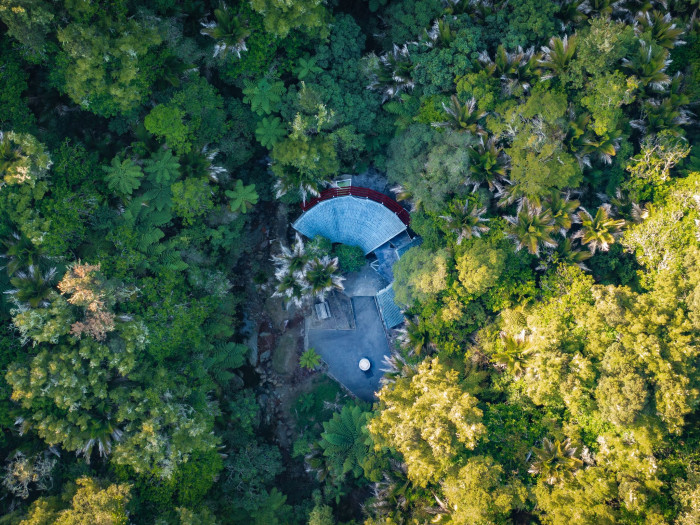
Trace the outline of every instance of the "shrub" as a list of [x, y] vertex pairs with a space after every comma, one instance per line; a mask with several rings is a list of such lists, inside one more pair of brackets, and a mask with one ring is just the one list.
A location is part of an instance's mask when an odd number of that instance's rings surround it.
[[341, 244], [334, 249], [335, 256], [338, 257], [340, 269], [344, 273], [358, 271], [363, 267], [366, 261], [364, 253], [360, 247]]

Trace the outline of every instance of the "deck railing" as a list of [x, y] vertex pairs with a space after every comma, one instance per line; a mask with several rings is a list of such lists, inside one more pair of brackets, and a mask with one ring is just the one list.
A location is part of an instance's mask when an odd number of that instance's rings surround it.
[[394, 200], [384, 194], [371, 189], [354, 186], [348, 186], [350, 187], [334, 188], [327, 189], [321, 192], [320, 196], [314, 198], [306, 202], [301, 204], [302, 211], [307, 211], [320, 202], [338, 197], [349, 196], [364, 198], [380, 203], [390, 210], [395, 213], [398, 217], [406, 226], [410, 226], [410, 214], [399, 204]]

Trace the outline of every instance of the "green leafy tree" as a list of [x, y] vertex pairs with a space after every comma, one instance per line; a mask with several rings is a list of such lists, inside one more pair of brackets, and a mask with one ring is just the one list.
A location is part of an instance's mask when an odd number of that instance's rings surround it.
[[456, 266], [460, 282], [468, 294], [476, 296], [483, 294], [498, 283], [506, 266], [506, 252], [481, 239], [469, 244], [463, 253], [456, 258]]
[[307, 33], [317, 35], [323, 38], [327, 36], [329, 31], [327, 27], [328, 15], [322, 0], [251, 0], [251, 7], [264, 17], [265, 29], [282, 38], [286, 37], [291, 30], [299, 28]]
[[57, 525], [128, 525], [129, 519], [126, 508], [131, 496], [129, 485], [113, 484], [105, 485], [92, 478], [82, 477], [76, 481], [76, 486], [71, 492], [70, 487], [65, 492], [66, 499], [70, 501], [70, 506], [66, 508], [55, 500], [49, 499], [39, 499], [29, 507], [26, 517], [21, 521], [19, 525], [42, 525], [50, 523]]
[[312, 370], [316, 369], [320, 364], [321, 358], [312, 347], [303, 352], [300, 358], [300, 366], [305, 369]]
[[159, 104], [145, 117], [144, 124], [147, 130], [154, 135], [165, 140], [168, 144], [179, 153], [186, 153], [190, 151], [191, 145], [188, 135], [188, 128], [183, 121], [185, 115], [183, 111], [178, 108], [171, 107], [163, 104]]
[[10, 132], [0, 132], [0, 174], [6, 184], [26, 184], [33, 185], [46, 174], [52, 163], [51, 159], [43, 144], [30, 134]]
[[172, 194], [172, 208], [175, 214], [183, 219], [186, 224], [194, 224], [197, 218], [201, 217], [215, 209], [212, 197], [212, 190], [207, 178], [200, 178], [190, 177], [184, 180], [174, 182], [170, 187]]
[[488, 456], [477, 456], [468, 459], [456, 475], [446, 478], [442, 484], [443, 493], [447, 500], [451, 523], [489, 524], [507, 520], [513, 510], [523, 508], [527, 499], [526, 487], [517, 479], [508, 482], [503, 467]]
[[383, 445], [392, 447], [402, 454], [408, 470], [408, 476], [414, 484], [423, 487], [440, 479], [455, 467], [457, 459], [476, 447], [478, 442], [487, 435], [482, 421], [482, 411], [477, 406], [477, 400], [458, 372], [436, 359], [427, 359], [419, 365], [416, 374], [405, 378], [398, 378], [393, 384], [386, 386], [379, 392], [380, 410], [368, 424], [368, 429], [375, 442], [375, 449]]
[[131, 158], [127, 158], [121, 161], [119, 157], [115, 157], [109, 166], [103, 166], [102, 169], [105, 173], [105, 179], [109, 190], [123, 196], [131, 196], [133, 192], [141, 186], [141, 180], [143, 176], [143, 172], [140, 166], [134, 163]]
[[367, 262], [364, 252], [361, 247], [342, 244], [334, 248], [334, 255], [338, 258], [340, 270], [344, 273], [360, 271]]
[[330, 182], [340, 169], [340, 164], [332, 140], [319, 134], [315, 137], [286, 138], [274, 146], [271, 156], [273, 160], [272, 171], [279, 178], [275, 186], [277, 198], [292, 192], [297, 192], [304, 202], [308, 195], [316, 196], [320, 194], [321, 188]]
[[255, 184], [248, 185], [244, 185], [242, 180], [238, 179], [234, 190], [226, 190], [225, 195], [231, 199], [230, 207], [233, 212], [246, 213], [251, 210], [258, 201], [258, 195], [255, 189]]
[[50, 6], [38, 0], [3, 0], [0, 4], [0, 18], [7, 27], [8, 35], [17, 40], [32, 61], [37, 61], [46, 57], [46, 40], [53, 26], [55, 18], [55, 12]]
[[512, 135], [511, 145], [505, 151], [510, 158], [510, 167], [509, 178], [513, 183], [511, 187], [518, 188], [522, 194], [531, 200], [538, 201], [553, 189], [563, 189], [569, 187], [576, 187], [581, 181], [581, 168], [578, 161], [567, 149], [564, 141], [569, 125], [567, 118], [568, 105], [567, 98], [563, 92], [545, 90], [541, 84], [532, 89], [532, 94], [524, 105], [516, 105], [488, 122], [492, 132]]
[[116, 20], [108, 15], [101, 15], [95, 23], [73, 22], [58, 30], [57, 37], [63, 51], [59, 58], [55, 74], [61, 77], [59, 86], [72, 100], [83, 108], [101, 116], [110, 116], [128, 113], [140, 105], [150, 93], [153, 75], [148, 73], [148, 56], [151, 49], [161, 43], [161, 39], [157, 30], [133, 18]]
[[394, 277], [393, 287], [398, 304], [409, 306], [419, 300], [424, 300], [439, 293], [447, 287], [447, 254], [441, 251], [436, 253], [422, 246], [412, 248], [405, 253], [393, 267]]

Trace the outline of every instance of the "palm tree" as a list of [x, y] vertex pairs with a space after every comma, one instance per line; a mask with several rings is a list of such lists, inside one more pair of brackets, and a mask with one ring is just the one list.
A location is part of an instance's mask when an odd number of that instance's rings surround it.
[[592, 155], [596, 156], [599, 160], [606, 164], [612, 164], [612, 156], [615, 156], [620, 147], [620, 142], [622, 138], [622, 132], [618, 130], [605, 131], [602, 135], [597, 135], [584, 139], [584, 145], [583, 152], [585, 156]]
[[338, 258], [332, 258], [328, 256], [322, 257], [315, 257], [308, 262], [304, 270], [304, 275], [309, 288], [309, 293], [321, 299], [325, 298], [325, 294], [333, 290], [343, 290], [343, 283], [344, 277], [337, 275], [338, 267]]
[[380, 370], [384, 373], [379, 381], [382, 386], [394, 383], [398, 378], [409, 377], [415, 374], [417, 370], [417, 365], [408, 363], [404, 357], [399, 352], [392, 352], [391, 355], [385, 355], [382, 363], [384, 367]]
[[495, 181], [501, 178], [505, 177], [508, 163], [508, 158], [501, 147], [497, 147], [495, 137], [491, 137], [485, 143], [482, 135], [478, 144], [469, 147], [468, 152], [470, 158], [469, 177], [467, 184], [471, 184], [475, 190], [482, 183], [486, 183], [492, 192], [495, 188]]
[[567, 478], [575, 471], [583, 466], [583, 461], [576, 457], [577, 449], [571, 445], [570, 439], [568, 438], [562, 442], [556, 439], [553, 443], [548, 438], [544, 438], [542, 442], [542, 448], [534, 448], [533, 452], [535, 457], [529, 469], [529, 473], [543, 476], [546, 483], [553, 485], [557, 482]]
[[289, 272], [281, 269], [277, 269], [274, 274], [278, 281], [275, 291], [271, 297], [279, 297], [286, 301], [287, 305], [292, 304], [300, 309], [304, 304], [305, 300], [308, 296], [308, 286], [305, 281], [303, 273], [299, 272]]
[[544, 54], [543, 58], [539, 62], [543, 68], [551, 72], [541, 76], [543, 80], [564, 74], [568, 69], [576, 51], [577, 41], [576, 34], [569, 37], [567, 34], [563, 39], [558, 37], [552, 37], [548, 46], [541, 47]]
[[533, 352], [526, 334], [525, 330], [513, 336], [508, 335], [503, 332], [500, 335], [502, 348], [493, 355], [494, 361], [508, 369], [513, 375], [517, 379], [524, 373], [527, 356]]
[[615, 13], [623, 13], [627, 11], [625, 8], [621, 7], [621, 0], [586, 0], [582, 6], [583, 12], [587, 14], [591, 18], [595, 18], [596, 16], [608, 18]]
[[685, 133], [683, 126], [690, 124], [692, 120], [688, 111], [682, 107], [689, 100], [684, 95], [674, 96], [672, 95], [661, 100], [655, 99], [647, 99], [642, 104], [642, 117], [637, 120], [631, 121], [630, 125], [646, 134], [654, 134], [662, 131], [666, 131], [678, 137], [682, 137]]
[[[631, 199], [629, 194], [624, 193], [620, 188], [617, 188], [613, 197], [609, 199], [611, 204], [614, 208], [615, 212], [634, 224], [639, 224], [648, 217], [650, 211], [650, 207], [649, 203], [641, 205]], [[608, 199], [607, 195], [599, 194], [602, 200], [606, 201]]]
[[547, 254], [546, 260], [538, 265], [537, 270], [543, 271], [547, 270], [550, 264], [560, 264], [575, 265], [585, 271], [590, 271], [584, 262], [592, 257], [592, 252], [580, 250], [575, 247], [571, 239], [566, 238], [556, 246], [552, 251]]
[[669, 12], [664, 14], [656, 10], [641, 12], [635, 17], [635, 32], [639, 35], [645, 33], [650, 33], [653, 40], [658, 45], [667, 49], [671, 49], [677, 45], [681, 45], [686, 42], [680, 40], [680, 36], [684, 33], [683, 29], [678, 27], [673, 21]]
[[280, 243], [281, 254], [277, 255], [273, 255], [271, 259], [278, 269], [288, 273], [303, 273], [306, 266], [309, 261], [309, 256], [307, 255], [304, 243], [299, 233], [295, 233], [295, 241], [291, 249]]
[[569, 151], [575, 155], [582, 169], [585, 165], [590, 167], [590, 160], [586, 153], [587, 142], [590, 140], [591, 136], [589, 129], [591, 121], [591, 115], [587, 113], [582, 113], [577, 116], [574, 115], [572, 110], [570, 117], [572, 119], [569, 121], [566, 140]]
[[44, 248], [40, 245], [36, 245], [27, 237], [16, 232], [12, 232], [8, 238], [1, 241], [5, 248], [5, 252], [0, 254], [0, 258], [7, 259], [6, 269], [9, 277], [11, 277], [20, 270], [31, 266], [35, 266], [39, 267], [45, 261], [51, 259], [45, 253]]
[[457, 31], [450, 26], [450, 22], [446, 16], [435, 20], [430, 30], [426, 31], [426, 35], [428, 39], [427, 43], [428, 47], [449, 47], [456, 37]]
[[86, 432], [88, 437], [83, 446], [78, 449], [77, 453], [82, 454], [85, 458], [88, 464], [94, 448], [96, 445], [101, 458], [105, 458], [112, 452], [113, 443], [118, 443], [121, 439], [123, 435], [123, 431], [116, 427], [109, 418], [98, 421], [94, 421], [90, 423], [90, 427]]
[[402, 347], [406, 349], [410, 355], [420, 355], [431, 352], [434, 346], [431, 340], [430, 332], [424, 324], [420, 322], [419, 317], [406, 318], [405, 325], [400, 331], [398, 339]]
[[550, 214], [552, 218], [553, 224], [564, 237], [566, 231], [570, 229], [573, 223], [577, 221], [577, 217], [575, 214], [576, 209], [580, 206], [580, 202], [575, 199], [571, 200], [569, 193], [563, 193], [555, 189], [546, 200], [546, 209]]
[[499, 45], [492, 60], [487, 51], [481, 52], [478, 57], [480, 64], [489, 75], [500, 79], [504, 94], [513, 95], [519, 90], [526, 92], [530, 89], [532, 82], [539, 78], [541, 71], [539, 64], [542, 55], [535, 52], [534, 46], [525, 51], [519, 46], [515, 52], [508, 53], [503, 46]]
[[442, 104], [444, 110], [447, 115], [447, 120], [443, 122], [435, 122], [431, 124], [435, 127], [449, 127], [458, 131], [465, 131], [474, 135], [486, 135], [486, 131], [479, 122], [485, 117], [487, 113], [477, 111], [475, 98], [470, 99], [465, 105], [461, 103], [456, 95], [452, 95], [450, 99], [450, 104]]
[[375, 55], [370, 55], [368, 72], [370, 79], [369, 89], [383, 92], [383, 102], [406, 91], [413, 89], [415, 85], [411, 77], [413, 65], [410, 59], [410, 53], [406, 43], [401, 47], [394, 44], [392, 50], [379, 57]]
[[301, 236], [297, 233], [295, 236], [295, 241], [291, 249], [280, 243], [280, 249], [281, 253], [277, 255], [273, 255], [271, 259], [276, 267], [275, 274], [278, 282], [273, 297], [280, 297], [297, 307], [301, 307], [308, 295], [308, 284], [306, 281], [305, 271], [310, 259], [307, 253]]
[[668, 49], [649, 43], [643, 39], [639, 39], [639, 46], [636, 53], [630, 59], [624, 58], [622, 62], [624, 68], [636, 77], [642, 87], [651, 87], [653, 90], [662, 91], [670, 84], [671, 80], [665, 71], [670, 62]]
[[457, 244], [460, 245], [464, 239], [470, 239], [473, 237], [480, 237], [482, 233], [489, 231], [489, 227], [482, 224], [490, 220], [483, 217], [487, 210], [485, 207], [479, 208], [475, 205], [469, 202], [454, 201], [450, 204], [449, 211], [451, 214], [439, 217], [446, 221], [450, 230], [457, 234]]
[[539, 255], [540, 247], [555, 247], [557, 243], [552, 236], [556, 229], [552, 215], [548, 210], [543, 210], [539, 207], [530, 204], [529, 201], [524, 201], [520, 207], [517, 216], [506, 216], [505, 218], [509, 225], [507, 236], [516, 242], [516, 252], [525, 247], [531, 255]]
[[579, 25], [586, 21], [588, 17], [586, 13], [586, 0], [561, 0], [559, 3], [559, 10], [556, 16], [560, 21], [562, 31], [567, 31], [570, 27]]
[[301, 196], [304, 203], [309, 195], [316, 197], [320, 195], [322, 187], [328, 185], [330, 181], [320, 179], [317, 174], [309, 170], [302, 170], [289, 164], [282, 166], [278, 164], [274, 170], [276, 175], [279, 177], [274, 186], [277, 198], [281, 197], [289, 192], [294, 190], [298, 191]]
[[383, 479], [373, 484], [372, 489], [372, 495], [369, 500], [369, 506], [374, 515], [390, 518], [396, 518], [398, 523], [400, 523], [406, 510], [408, 509], [412, 502], [420, 501], [420, 498], [412, 497], [413, 486], [409, 481], [407, 475], [407, 466], [395, 460], [391, 460], [391, 468], [383, 473]]
[[525, 200], [529, 200], [533, 205], [539, 206], [540, 202], [538, 196], [531, 196], [526, 193], [522, 184], [518, 183], [514, 183], [505, 177], [500, 180], [493, 183], [496, 189], [495, 196], [499, 199], [496, 204], [500, 207], [504, 207], [517, 202], [520, 207]]
[[610, 204], [603, 204], [598, 209], [594, 217], [586, 210], [582, 208], [578, 214], [582, 227], [574, 236], [574, 238], [580, 238], [583, 245], [588, 245], [589, 250], [594, 254], [599, 249], [603, 251], [608, 251], [610, 246], [620, 236], [625, 225], [625, 221], [621, 219], [617, 220], [611, 217], [611, 208]]
[[35, 265], [31, 265], [25, 270], [16, 272], [15, 276], [9, 280], [14, 288], [5, 292], [19, 305], [34, 308], [45, 307], [49, 305], [49, 297], [54, 293], [53, 286], [56, 276], [56, 267], [43, 272]]
[[214, 15], [215, 21], [202, 22], [203, 29], [201, 30], [201, 34], [211, 37], [216, 41], [214, 49], [214, 57], [221, 56], [223, 59], [231, 53], [240, 58], [243, 51], [247, 51], [245, 39], [250, 35], [250, 31], [246, 26], [243, 17], [231, 11], [227, 5], [221, 2], [218, 8], [214, 10]]

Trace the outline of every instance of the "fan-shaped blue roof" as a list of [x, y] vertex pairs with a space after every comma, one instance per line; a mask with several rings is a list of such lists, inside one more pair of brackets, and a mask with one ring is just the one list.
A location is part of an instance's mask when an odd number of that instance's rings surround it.
[[359, 246], [368, 254], [406, 229], [407, 227], [395, 213], [380, 203], [369, 199], [350, 196], [342, 196], [319, 202], [301, 215], [293, 225], [295, 229], [308, 238], [312, 238], [317, 235], [322, 235], [333, 242]]

